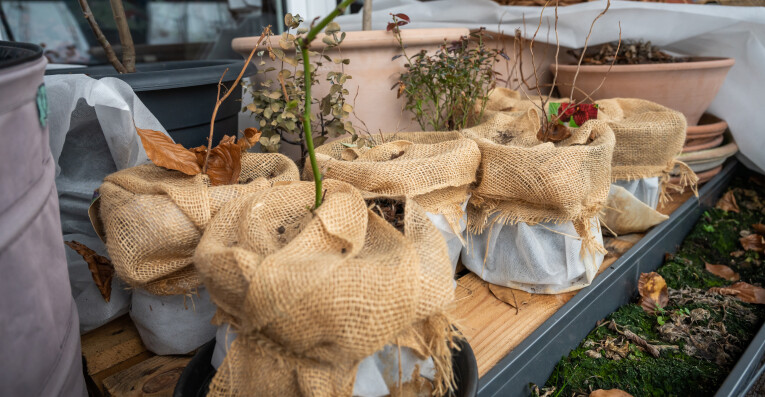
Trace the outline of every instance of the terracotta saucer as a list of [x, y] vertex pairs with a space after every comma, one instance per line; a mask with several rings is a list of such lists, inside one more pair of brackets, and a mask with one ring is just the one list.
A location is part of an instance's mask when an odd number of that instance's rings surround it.
[[722, 135], [728, 126], [726, 122], [711, 114], [705, 113], [700, 120], [698, 125], [690, 125], [687, 127], [686, 138], [687, 140], [703, 138], [709, 138]]
[[[715, 176], [720, 173], [723, 167], [722, 165], [714, 168], [707, 171], [702, 172], [696, 174], [699, 179], [698, 182], [700, 184], [707, 182]], [[681, 181], [679, 177], [673, 177], [669, 179], [671, 183], [677, 184]]]
[[707, 138], [695, 139], [688, 140], [683, 148], [682, 152], [685, 153], [709, 149], [719, 146], [723, 142], [724, 136], [720, 135], [716, 137]]

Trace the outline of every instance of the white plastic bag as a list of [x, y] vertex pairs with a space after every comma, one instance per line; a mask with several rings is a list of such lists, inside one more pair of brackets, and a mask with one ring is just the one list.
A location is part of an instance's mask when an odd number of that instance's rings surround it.
[[[99, 187], [105, 176], [116, 171], [144, 163], [148, 160], [132, 124], [164, 132], [161, 125], [135, 94], [130, 86], [123, 81], [115, 78], [94, 79], [83, 74], [45, 76], [49, 106], [50, 148], [56, 167], [56, 185], [58, 193], [63, 237], [65, 241], [75, 240], [84, 244], [104, 256], [108, 256], [103, 245], [96, 235], [90, 223], [87, 212], [95, 189]], [[71, 285], [80, 319], [80, 332], [84, 333], [98, 327], [127, 312], [130, 301], [130, 293], [115, 276], [112, 286], [111, 300], [107, 303], [101, 297], [90, 275], [86, 262], [71, 249], [67, 249], [67, 260]]]
[[216, 335], [216, 327], [210, 323], [217, 308], [210, 298], [209, 294], [204, 287], [200, 287], [197, 294], [160, 296], [151, 294], [141, 289], [134, 289], [130, 311], [131, 318], [135, 324], [141, 338], [147, 349], [159, 355], [186, 354], [196, 349], [211, 339]]
[[617, 181], [611, 184], [625, 188], [628, 192], [632, 193], [635, 197], [653, 209], [656, 209], [659, 201], [659, 177], [653, 177], [651, 178], [646, 178], [629, 181]]
[[[466, 267], [485, 281], [496, 285], [519, 289], [532, 293], [555, 294], [579, 289], [588, 286], [594, 278], [604, 258], [602, 253], [581, 252], [582, 242], [575, 230], [572, 222], [558, 224], [552, 223], [541, 223], [534, 225], [522, 223], [504, 225], [496, 221], [492, 226], [486, 227], [483, 233], [478, 235], [466, 233], [468, 246], [462, 253], [462, 262]], [[599, 221], [596, 217], [591, 219], [591, 232], [599, 245], [603, 243]]]
[[462, 236], [467, 228], [467, 219], [466, 208], [470, 195], [468, 195], [468, 199], [462, 204], [463, 215], [459, 222], [459, 228], [456, 232], [449, 223], [444, 215], [426, 212], [426, 214], [433, 224], [441, 233], [444, 238], [447, 245], [449, 258], [451, 260], [453, 272], [456, 271], [457, 264], [459, 260], [460, 254], [464, 246]]
[[[398, 384], [399, 364], [399, 350], [398, 346], [390, 344], [366, 358], [359, 364], [352, 395], [356, 397], [383, 397], [391, 394], [389, 386]], [[416, 366], [419, 370], [420, 376], [432, 381], [435, 377], [435, 368], [432, 358], [420, 359], [411, 348], [401, 347], [400, 351], [402, 383], [410, 382]], [[218, 327], [215, 337], [216, 341], [211, 361], [212, 366], [217, 370], [222, 363], [228, 350], [236, 337], [236, 333], [231, 328], [229, 324], [224, 324]]]

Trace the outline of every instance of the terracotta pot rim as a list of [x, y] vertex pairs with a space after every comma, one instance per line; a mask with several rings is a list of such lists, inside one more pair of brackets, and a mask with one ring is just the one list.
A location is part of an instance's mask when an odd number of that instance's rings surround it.
[[702, 142], [692, 142], [692, 145], [687, 145], [682, 149], [682, 153], [687, 153], [699, 151], [713, 148], [719, 146], [723, 141], [724, 138], [721, 134], [720, 136], [709, 138], [701, 138]]
[[686, 137], [689, 139], [695, 139], [720, 135], [726, 130], [728, 126], [727, 122], [710, 114], [706, 114], [702, 115], [702, 121], [705, 116], [710, 116], [717, 120], [710, 123], [691, 125], [687, 127]]
[[689, 165], [693, 165], [713, 160], [714, 159], [726, 158], [731, 156], [738, 152], [738, 145], [734, 142], [728, 142], [728, 143], [714, 148], [692, 152], [682, 153], [678, 158], [678, 160], [682, 161]]
[[[698, 69], [708, 69], [732, 67], [736, 61], [732, 58], [714, 57], [692, 57], [690, 62], [649, 64], [631, 65], [614, 65], [610, 72], [611, 73], [649, 72], [654, 71], [682, 71]], [[580, 72], [599, 73], [607, 72], [611, 65], [581, 65]], [[578, 65], [558, 64], [557, 67], [559, 71], [568, 72], [575, 72]], [[552, 64], [549, 69], [554, 72], [557, 64]]]
[[[445, 40], [450, 41], [455, 40], [462, 36], [469, 35], [470, 30], [466, 28], [423, 28], [421, 29], [401, 29], [402, 38], [407, 47], [414, 51], [413, 47], [427, 45], [439, 44]], [[372, 30], [370, 31], [354, 31], [346, 32], [346, 37], [340, 46], [340, 50], [365, 49], [395, 46], [399, 46], [392, 33], [384, 30]], [[258, 40], [260, 36], [251, 36], [247, 37], [239, 37], [232, 40], [232, 49], [246, 57]], [[311, 45], [312, 50], [321, 50], [327, 46], [322, 41], [324, 34], [320, 33]], [[279, 37], [275, 35], [272, 39], [272, 45], [276, 45]], [[262, 49], [266, 47], [261, 44]]]

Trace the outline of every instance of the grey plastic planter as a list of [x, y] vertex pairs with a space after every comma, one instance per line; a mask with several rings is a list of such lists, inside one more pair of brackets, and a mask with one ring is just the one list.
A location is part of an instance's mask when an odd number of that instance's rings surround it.
[[0, 374], [0, 396], [86, 396], [82, 365], [78, 314], [71, 294], [59, 214], [59, 206], [54, 178], [55, 169], [48, 142], [47, 105], [43, 76], [46, 63], [40, 46], [0, 41], [0, 182], [0, 270], [0, 340], [0, 359], [2, 363]]
[[[668, 220], [654, 228], [646, 236], [595, 279], [593, 283], [576, 295], [479, 380], [479, 397], [491, 397], [529, 396], [528, 383], [544, 384], [561, 358], [577, 347], [581, 341], [594, 327], [596, 322], [628, 302], [637, 290], [637, 283], [640, 273], [654, 271], [662, 264], [666, 253], [675, 251], [693, 227], [705, 209], [713, 206], [730, 182], [738, 165], [738, 161], [734, 160], [727, 164], [723, 170], [700, 190], [698, 200], [690, 199], [674, 212]], [[756, 353], [765, 351], [765, 333], [761, 329], [721, 388], [719, 395], [727, 396], [741, 390], [759, 362], [760, 356]]]
[[[229, 88], [244, 65], [244, 60], [200, 60], [142, 64], [137, 65], [137, 73], [119, 74], [110, 66], [98, 66], [82, 68], [48, 70], [46, 74], [50, 75], [71, 74], [85, 74], [97, 79], [105, 77], [115, 77], [127, 82], [133, 89], [139, 98], [154, 115], [176, 142], [188, 147], [206, 145], [209, 132], [209, 126], [217, 96], [217, 84], [224, 72], [228, 69], [222, 83]], [[238, 114], [241, 109], [241, 89], [237, 89], [221, 106], [216, 117], [214, 137], [214, 145], [224, 135], [237, 134]], [[244, 77], [250, 76], [255, 73], [255, 66], [249, 65]]]

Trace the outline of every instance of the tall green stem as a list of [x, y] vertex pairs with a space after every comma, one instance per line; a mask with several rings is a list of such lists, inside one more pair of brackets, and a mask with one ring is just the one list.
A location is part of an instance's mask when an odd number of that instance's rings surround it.
[[348, 7], [355, 0], [344, 0], [337, 8], [311, 28], [304, 38], [299, 39], [298, 43], [301, 50], [305, 81], [304, 98], [303, 130], [315, 184], [315, 202], [314, 209], [316, 209], [321, 205], [323, 197], [322, 178], [316, 159], [312, 137], [311, 124], [311, 107], [312, 99], [311, 92], [312, 78], [308, 51], [310, 44], [322, 30]]

